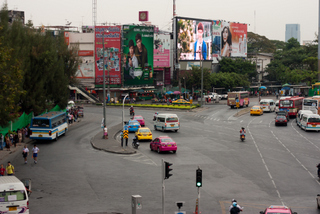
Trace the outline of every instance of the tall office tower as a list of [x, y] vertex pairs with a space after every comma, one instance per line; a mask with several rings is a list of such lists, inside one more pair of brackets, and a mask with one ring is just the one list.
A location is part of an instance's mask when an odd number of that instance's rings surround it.
[[300, 44], [300, 24], [286, 24], [285, 41], [286, 43], [290, 38], [294, 37], [293, 38], [297, 39], [297, 40]]

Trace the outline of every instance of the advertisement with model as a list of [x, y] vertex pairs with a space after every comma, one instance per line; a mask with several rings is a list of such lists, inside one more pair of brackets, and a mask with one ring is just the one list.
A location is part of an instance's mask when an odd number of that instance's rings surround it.
[[[120, 60], [121, 56], [120, 50], [121, 42], [121, 26], [96, 26], [95, 29], [95, 84], [103, 84], [103, 67], [105, 67], [105, 84], [116, 85], [121, 84]], [[109, 71], [109, 75], [110, 77], [108, 82], [108, 69]], [[103, 51], [103, 40], [105, 48]]]
[[212, 52], [211, 48], [212, 40], [212, 20], [206, 20], [186, 18], [176, 17], [177, 48], [177, 53], [179, 60], [184, 60], [188, 61], [193, 60], [212, 60], [211, 57]]
[[247, 55], [247, 26], [246, 24], [227, 22], [222, 22], [221, 25], [221, 56], [224, 57], [246, 57]]
[[153, 53], [154, 27], [146, 26], [127, 25], [123, 25], [123, 47], [122, 66], [124, 77], [124, 85], [153, 85]]

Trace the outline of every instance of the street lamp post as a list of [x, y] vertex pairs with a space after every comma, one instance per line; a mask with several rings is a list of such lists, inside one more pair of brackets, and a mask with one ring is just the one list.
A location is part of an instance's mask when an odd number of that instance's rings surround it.
[[203, 67], [202, 52], [202, 47], [201, 49], [200, 57], [201, 69], [201, 108], [203, 105]]
[[108, 67], [107, 71], [108, 71], [107, 75], [108, 83], [108, 89], [107, 93], [108, 101], [108, 103], [111, 98], [110, 93], [110, 73], [109, 75], [111, 63], [110, 62], [110, 50], [108, 47], [108, 53], [107, 51], [109, 59], [108, 62]]
[[104, 119], [103, 126], [106, 126], [106, 99], [105, 84], [105, 60], [104, 56], [105, 54], [104, 39], [104, 32], [102, 32], [102, 37], [103, 53], [103, 117]]
[[129, 95], [127, 94], [126, 94], [123, 100], [123, 105], [122, 118], [122, 128], [124, 125], [124, 103], [126, 99], [126, 97]]

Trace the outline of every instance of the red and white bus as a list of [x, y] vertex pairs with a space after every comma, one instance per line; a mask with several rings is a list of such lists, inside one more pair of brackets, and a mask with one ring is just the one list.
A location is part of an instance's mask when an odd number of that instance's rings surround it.
[[291, 116], [296, 116], [299, 110], [302, 110], [303, 97], [295, 96], [291, 96], [293, 97], [282, 98], [280, 99], [279, 104], [279, 111], [287, 111], [290, 117]]
[[249, 92], [247, 91], [237, 91], [235, 92], [228, 92], [227, 105], [231, 107], [232, 108], [236, 107], [236, 101], [237, 97], [239, 101], [239, 106], [242, 107], [247, 106], [247, 108], [250, 102], [249, 99]]

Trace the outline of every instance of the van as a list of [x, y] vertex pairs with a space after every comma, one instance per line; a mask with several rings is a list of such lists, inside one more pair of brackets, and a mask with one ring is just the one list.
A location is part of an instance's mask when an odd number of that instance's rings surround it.
[[29, 212], [29, 200], [26, 188], [22, 182], [17, 178], [14, 176], [1, 176], [0, 179], [0, 213], [8, 213], [6, 214], [15, 213], [24, 213], [28, 214]]
[[179, 119], [177, 115], [175, 114], [160, 114], [156, 116], [154, 124], [154, 129], [157, 130], [163, 130], [161, 131], [169, 130], [173, 130], [176, 132], [179, 130], [180, 126]]
[[266, 111], [270, 112], [275, 111], [276, 105], [275, 107], [275, 103], [273, 99], [263, 99], [260, 101], [260, 105], [265, 113]]
[[296, 116], [296, 122], [299, 127], [301, 126], [301, 120], [303, 116], [303, 115], [308, 114], [313, 114], [313, 112], [309, 110], [299, 110], [299, 111]]
[[317, 114], [304, 114], [302, 117], [301, 122], [301, 126], [300, 124], [301, 129], [304, 129], [305, 131], [310, 130], [314, 130], [319, 132], [320, 130], [320, 116]]

